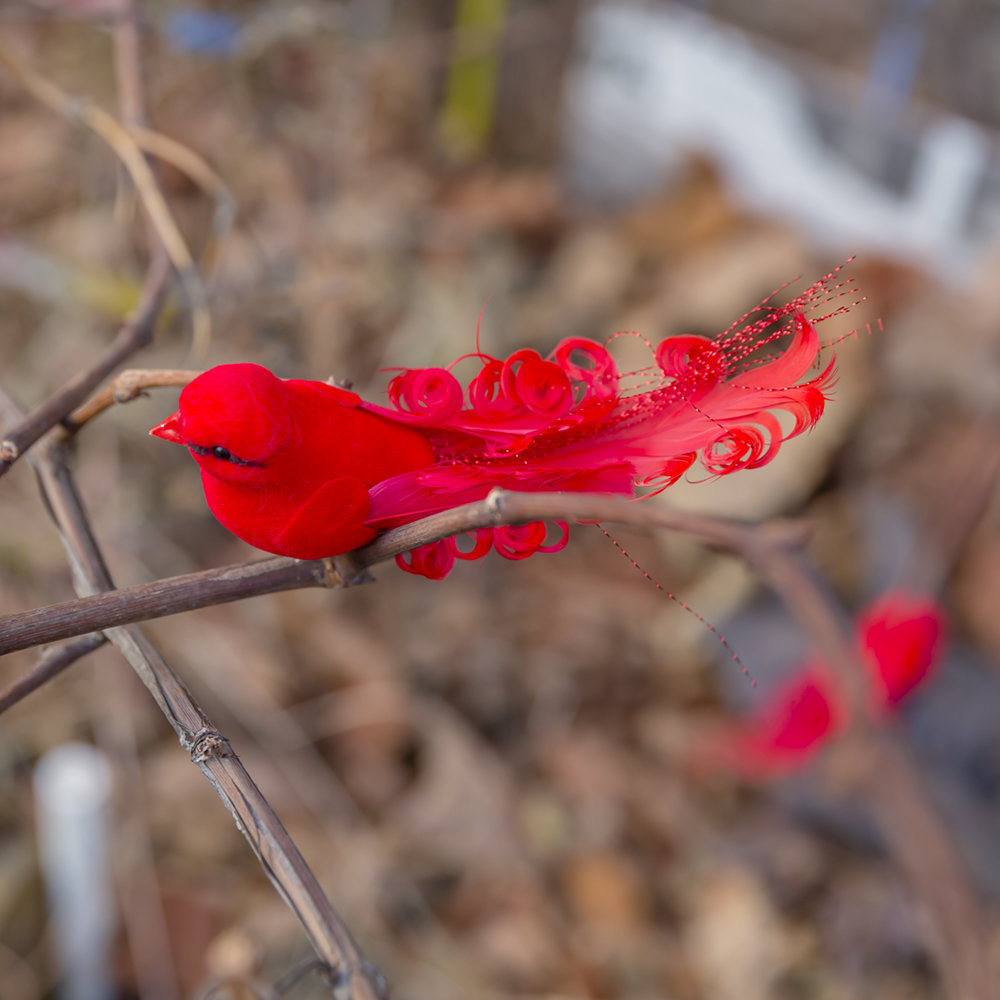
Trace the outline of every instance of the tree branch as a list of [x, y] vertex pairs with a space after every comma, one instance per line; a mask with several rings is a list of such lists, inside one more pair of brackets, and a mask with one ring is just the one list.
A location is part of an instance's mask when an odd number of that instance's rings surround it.
[[154, 328], [167, 289], [170, 270], [169, 260], [162, 251], [156, 251], [151, 259], [138, 306], [135, 311], [122, 325], [113, 341], [88, 368], [76, 375], [43, 404], [19, 421], [0, 441], [0, 476], [4, 475], [10, 468], [34, 443], [84, 401], [111, 372], [128, 357], [151, 342]]
[[119, 374], [107, 387], [63, 419], [62, 424], [67, 435], [75, 433], [86, 423], [113, 405], [129, 402], [144, 394], [145, 389], [155, 387], [183, 387], [200, 374], [200, 371], [153, 369], [127, 369]]
[[[319, 958], [320, 967], [337, 996], [350, 1000], [378, 1000], [386, 995], [385, 979], [361, 954], [284, 827], [229, 746], [139, 627], [108, 629], [106, 637], [122, 652], [154, 697], [189, 754], [219, 794], [272, 883], [303, 926]], [[209, 330], [206, 303], [192, 294], [203, 289], [181, 239], [136, 141], [103, 110], [75, 101], [23, 66], [0, 46], [0, 59], [33, 94], [66, 116], [82, 119], [114, 148], [134, 179], [158, 235], [138, 313], [96, 363], [27, 419], [13, 400], [0, 390], [0, 410], [16, 428], [0, 446], [0, 475], [42, 435], [73, 410], [124, 357], [149, 340], [169, 274], [168, 255], [173, 258], [192, 299], [195, 324], [194, 347], [204, 347]], [[55, 521], [68, 556], [77, 594], [91, 596], [114, 587], [68, 466], [66, 444], [52, 437], [28, 456], [37, 473], [46, 506]], [[123, 116], [133, 124], [142, 118], [142, 92], [139, 71], [138, 33], [132, 5], [125, 2], [115, 31]], [[41, 684], [58, 667], [68, 666], [70, 654], [102, 643], [105, 635], [91, 635], [59, 650], [45, 652], [38, 666], [15, 687]]]
[[954, 1000], [996, 997], [986, 935], [987, 921], [947, 830], [932, 807], [914, 762], [890, 727], [876, 724], [869, 712], [867, 670], [845, 632], [837, 606], [800, 551], [807, 532], [800, 522], [779, 522], [758, 526], [584, 494], [523, 494], [494, 490], [486, 500], [438, 514], [383, 534], [369, 546], [334, 559], [299, 562], [279, 557], [144, 585], [101, 596], [100, 600], [78, 601], [0, 619], [0, 651], [24, 647], [30, 635], [49, 635], [46, 615], [59, 623], [58, 635], [102, 627], [109, 621], [134, 621], [143, 616], [158, 616], [276, 590], [310, 586], [343, 586], [355, 581], [368, 567], [417, 546], [479, 528], [547, 519], [583, 522], [614, 522], [645, 530], [662, 529], [682, 531], [706, 543], [741, 554], [785, 602], [848, 697], [854, 722], [847, 739], [853, 742], [865, 764], [855, 783], [871, 804], [891, 850], [927, 917], [929, 946], [938, 963], [948, 996]]
[[[189, 574], [135, 587], [98, 594], [0, 619], [0, 655], [87, 632], [121, 626], [211, 605], [226, 603], [261, 594], [326, 585], [323, 576], [326, 571], [324, 561], [305, 562], [276, 558], [206, 572]], [[95, 627], [81, 627], [84, 622], [96, 622]]]
[[80, 658], [104, 644], [108, 640], [100, 633], [92, 633], [75, 639], [71, 642], [46, 649], [31, 669], [0, 692], [0, 714], [6, 711], [70, 666]]
[[[20, 613], [0, 618], [0, 655], [76, 635], [280, 591], [313, 587], [344, 587], [360, 580], [367, 568], [421, 545], [475, 529], [553, 518], [583, 521], [611, 521], [646, 528], [665, 528], [683, 531], [711, 544], [736, 551], [754, 548], [762, 531], [751, 526], [584, 494], [525, 494], [494, 490], [486, 500], [446, 511], [383, 534], [368, 547], [331, 559], [305, 561], [277, 557], [179, 576]], [[795, 539], [802, 536], [801, 526], [784, 525], [781, 533]]]
[[191, 311], [193, 330], [192, 353], [201, 357], [207, 350], [211, 334], [211, 322], [204, 285], [181, 233], [135, 136], [104, 109], [89, 101], [71, 96], [24, 64], [6, 47], [0, 43], [0, 62], [17, 82], [47, 107], [69, 120], [83, 124], [103, 139], [113, 151], [130, 175], [156, 234], [178, 275]]

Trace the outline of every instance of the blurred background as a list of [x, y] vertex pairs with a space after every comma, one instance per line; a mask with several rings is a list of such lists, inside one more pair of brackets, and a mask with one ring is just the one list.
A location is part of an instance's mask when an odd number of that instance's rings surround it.
[[[821, 327], [821, 340], [840, 339], [836, 396], [815, 432], [791, 442], [770, 466], [714, 482], [681, 482], [656, 501], [733, 517], [807, 516], [815, 526], [809, 550], [848, 613], [899, 582], [934, 548], [932, 583], [953, 618], [948, 656], [901, 710], [907, 737], [982, 895], [1000, 904], [1000, 525], [993, 504], [973, 526], [956, 507], [986, 459], [982, 435], [1000, 404], [1000, 8], [991, 0], [707, 0], [689, 5], [455, 0], [185, 4], [147, 0], [139, 4], [149, 122], [205, 157], [230, 188], [238, 213], [226, 233], [213, 230], [213, 201], [166, 164], [159, 176], [190, 247], [209, 256], [213, 336], [207, 359], [193, 363], [183, 301], [177, 296], [137, 366], [174, 368], [253, 360], [283, 377], [349, 379], [366, 398], [380, 400], [389, 366], [441, 365], [472, 349], [481, 308], [483, 349], [499, 357], [525, 346], [547, 353], [565, 336], [715, 334], [797, 274], [808, 284], [845, 261], [867, 299]], [[437, 583], [379, 566], [377, 584], [341, 592], [292, 592], [158, 621], [148, 631], [253, 773], [361, 944], [405, 1000], [512, 997], [722, 1000], [940, 997], [914, 905], [863, 806], [838, 794], [820, 759], [790, 776], [766, 782], [693, 765], [699, 735], [761, 705], [809, 651], [790, 619], [741, 562], [678, 538], [616, 536], [645, 570], [721, 629], [759, 682], [753, 689], [700, 623], [653, 588], [595, 527], [575, 527], [565, 551], [516, 564], [491, 556]], [[4, 716], [0, 730], [0, 1000], [52, 997], [58, 980], [37, 844], [33, 765], [44, 752], [72, 740], [95, 744], [111, 763], [110, 866], [116, 887], [110, 965], [119, 997], [173, 1000], [232, 975], [274, 983], [311, 951], [223, 808], [120, 656], [103, 648]], [[27, 404], [36, 405], [97, 354], [136, 299], [147, 256], [133, 196], [104, 143], [42, 107], [0, 72], [0, 378]], [[79, 481], [119, 586], [255, 557], [207, 512], [194, 462], [146, 432], [176, 408], [176, 389], [108, 411], [78, 438]], [[118, 110], [106, 0], [9, 1], [0, 6], [0, 42], [62, 88]], [[62, 550], [23, 461], [0, 487], [0, 606], [6, 614], [73, 596]], [[30, 650], [0, 663], [4, 684], [33, 663]], [[329, 995], [307, 975], [287, 996]]]

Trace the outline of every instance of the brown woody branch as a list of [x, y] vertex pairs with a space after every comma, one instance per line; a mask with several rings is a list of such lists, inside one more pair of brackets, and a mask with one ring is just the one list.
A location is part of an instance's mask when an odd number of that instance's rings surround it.
[[[102, 593], [0, 619], [0, 655], [17, 650], [87, 632], [121, 626], [180, 612], [284, 590], [330, 585], [323, 578], [327, 571], [324, 561], [305, 562], [276, 558], [200, 573], [194, 573], [132, 588]], [[81, 628], [81, 622], [98, 622], [95, 627]]]
[[135, 352], [151, 342], [154, 328], [168, 285], [170, 266], [166, 253], [155, 251], [150, 263], [137, 309], [122, 325], [113, 341], [88, 368], [76, 375], [43, 404], [15, 424], [0, 442], [0, 476], [4, 475], [9, 469], [33, 444], [83, 402], [114, 369]]
[[[622, 502], [605, 497], [580, 494], [520, 494], [495, 489], [486, 500], [437, 514], [385, 533], [365, 548], [334, 559], [303, 561], [277, 557], [171, 578], [0, 618], [0, 655], [77, 635], [270, 593], [310, 587], [344, 587], [359, 580], [366, 569], [415, 547], [475, 529], [552, 518], [586, 521], [610, 521], [648, 528], [670, 528], [683, 531], [711, 544], [738, 551], [756, 545], [761, 532], [751, 526]], [[802, 534], [800, 526], [785, 525], [783, 533], [797, 538]]]
[[144, 394], [144, 390], [155, 387], [184, 387], [201, 372], [196, 371], [161, 369], [129, 369], [120, 373], [111, 384], [63, 419], [62, 424], [67, 435], [75, 433], [86, 423], [113, 405], [129, 402]]
[[6, 47], [0, 43], [0, 62], [17, 82], [42, 103], [69, 120], [85, 125], [102, 138], [114, 152], [131, 177], [157, 237], [178, 275], [190, 307], [193, 327], [192, 351], [199, 356], [206, 352], [211, 334], [211, 323], [204, 286], [187, 246], [136, 138], [129, 129], [97, 105], [68, 94], [24, 64]]
[[[12, 704], [84, 652], [108, 638], [126, 657], [153, 696], [185, 747], [222, 799], [277, 891], [300, 921], [316, 951], [320, 965], [336, 995], [351, 1000], [375, 1000], [385, 995], [385, 982], [376, 969], [363, 958], [294, 843], [222, 735], [215, 728], [139, 627], [131, 624], [46, 652], [32, 671], [5, 694]], [[69, 116], [79, 116], [113, 145], [135, 180], [161, 240], [153, 253], [139, 313], [92, 368], [74, 380], [27, 419], [10, 397], [0, 391], [0, 411], [15, 428], [0, 446], [0, 475], [49, 429], [62, 420], [128, 355], [149, 341], [169, 276], [168, 255], [177, 258], [177, 247], [170, 253], [171, 218], [161, 218], [165, 205], [134, 142], [107, 114], [88, 106], [75, 104], [46, 82], [23, 68], [0, 47], [0, 59], [39, 97]], [[38, 475], [46, 505], [55, 520], [70, 560], [76, 593], [89, 596], [114, 588], [67, 464], [65, 445], [52, 437], [29, 457]], [[141, 82], [138, 76], [138, 37], [133, 8], [128, 4], [115, 32], [125, 121], [141, 119]], [[195, 345], [199, 340], [199, 309], [205, 320], [201, 330], [207, 335], [207, 311], [195, 301]], [[180, 260], [181, 279], [192, 279]]]
[[103, 645], [107, 640], [102, 633], [92, 633], [77, 638], [66, 644], [50, 647], [43, 652], [30, 670], [0, 692], [0, 714], [19, 702], [70, 666], [83, 656]]
[[853, 709], [854, 725], [844, 744], [866, 763], [857, 773], [855, 787], [870, 801], [889, 846], [927, 917], [929, 947], [940, 969], [949, 999], [997, 997], [989, 956], [987, 920], [947, 831], [929, 801], [917, 769], [891, 727], [874, 725], [869, 716], [867, 670], [844, 631], [835, 604], [800, 550], [806, 534], [802, 524], [787, 521], [758, 526], [582, 494], [518, 494], [495, 489], [487, 499], [387, 532], [367, 547], [331, 560], [297, 561], [277, 558], [180, 577], [0, 620], [0, 651], [24, 646], [30, 635], [49, 634], [46, 616], [58, 622], [58, 635], [104, 627], [110, 621], [133, 621], [294, 587], [347, 585], [357, 580], [366, 568], [415, 547], [478, 528], [520, 523], [547, 518], [586, 522], [614, 522], [642, 529], [680, 530], [708, 544], [741, 554], [783, 599], [832, 672], [844, 685]]

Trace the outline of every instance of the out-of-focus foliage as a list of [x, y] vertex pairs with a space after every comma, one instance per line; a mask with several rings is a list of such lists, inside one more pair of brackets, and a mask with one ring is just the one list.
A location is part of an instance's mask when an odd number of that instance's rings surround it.
[[[724, 630], [762, 684], [752, 692], [729, 661], [720, 671], [702, 625], [656, 591], [594, 527], [575, 527], [567, 550], [515, 564], [491, 556], [438, 584], [380, 567], [377, 584], [340, 593], [288, 593], [156, 622], [149, 630], [256, 777], [364, 948], [387, 973], [399, 998], [529, 996], [629, 998], [936, 997], [912, 906], [864, 820], [826, 788], [821, 768], [774, 794], [692, 766], [689, 748], [737, 702], [758, 702], [801, 657], [799, 641], [739, 562], [678, 539], [619, 538], [642, 567]], [[833, 266], [792, 231], [733, 205], [709, 163], [694, 160], [676, 187], [617, 216], [596, 214], [566, 201], [558, 179], [560, 93], [576, 7], [509, 2], [489, 149], [458, 167], [439, 146], [443, 98], [449, 85], [451, 4], [410, 2], [310, 6], [215, 4], [239, 28], [229, 54], [179, 52], [165, 29], [173, 4], [143, 4], [150, 121], [206, 158], [233, 189], [240, 217], [221, 249], [211, 298], [215, 331], [209, 362], [257, 361], [283, 377], [346, 378], [373, 400], [384, 385], [384, 366], [441, 364], [471, 349], [483, 302], [483, 345], [496, 356], [524, 346], [547, 352], [565, 335], [715, 333], [793, 275], [818, 276]], [[790, 445], [775, 464], [724, 483], [678, 485], [662, 500], [738, 516], [808, 513], [817, 523], [811, 550], [847, 605], [856, 605], [886, 584], [912, 547], [902, 509], [921, 509], [975, 417], [1000, 404], [1000, 301], [994, 260], [959, 294], [884, 259], [852, 265], [868, 298], [848, 318], [823, 325], [826, 338], [863, 330], [840, 346], [837, 399], [815, 433]], [[0, 999], [38, 1000], [52, 987], [42, 892], [34, 864], [28, 767], [44, 749], [70, 738], [93, 739], [118, 762], [119, 875], [125, 899], [140, 884], [151, 847], [177, 976], [187, 997], [212, 976], [245, 974], [273, 980], [310, 952], [297, 924], [268, 885], [231, 820], [116, 653], [103, 649], [5, 717], [0, 728]], [[0, 373], [26, 404], [42, 400], [110, 340], [113, 312], [141, 278], [145, 252], [130, 193], [106, 148], [38, 106], [0, 76]], [[78, 440], [79, 481], [119, 586], [253, 557], [206, 510], [194, 462], [146, 433], [175, 407], [176, 392], [166, 390], [103, 415]], [[919, 699], [914, 739], [959, 805], [949, 813], [985, 886], [1000, 887], [1000, 858], [987, 842], [1000, 783], [994, 721], [1000, 702], [990, 651], [999, 651], [1000, 531], [991, 512], [959, 560], [950, 587], [961, 655]], [[0, 605], [5, 613], [67, 599], [72, 593], [62, 552], [24, 462], [0, 488]], [[84, 22], [9, 20], [0, 23], [3, 41], [67, 89], [115, 106], [110, 36]], [[719, 5], [721, 13], [787, 43], [863, 68], [877, 5], [770, 2]], [[208, 237], [212, 203], [170, 166], [159, 174], [190, 246], [200, 250]], [[182, 367], [189, 345], [179, 300], [137, 365]], [[136, 950], [122, 929], [118, 957], [124, 995], [134, 995]], [[33, 662], [26, 652], [3, 661], [4, 681]], [[869, 340], [863, 329], [880, 317], [885, 330]]]

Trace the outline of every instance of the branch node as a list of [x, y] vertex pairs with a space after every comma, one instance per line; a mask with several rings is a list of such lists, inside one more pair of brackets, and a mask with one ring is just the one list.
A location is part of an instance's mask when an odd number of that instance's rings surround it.
[[144, 391], [144, 380], [145, 372], [141, 371], [130, 370], [119, 375], [112, 384], [112, 397], [115, 403], [121, 404], [129, 402], [141, 396], [148, 395]]
[[322, 970], [327, 979], [335, 1000], [354, 1000], [351, 979], [351, 971], [342, 964], [338, 967]]
[[323, 568], [323, 586], [333, 589], [342, 589], [376, 581], [366, 566], [360, 566], [355, 562], [350, 553], [345, 553], [322, 560]]
[[503, 504], [508, 492], [499, 487], [494, 487], [487, 496], [485, 501], [486, 509], [491, 515], [500, 515]]
[[12, 463], [18, 459], [20, 455], [20, 450], [17, 444], [9, 439], [5, 439], [0, 444], [0, 461], [8, 464]]
[[191, 759], [196, 764], [203, 763], [212, 758], [223, 758], [235, 756], [227, 739], [216, 730], [209, 728], [204, 728], [195, 733], [190, 750]]

